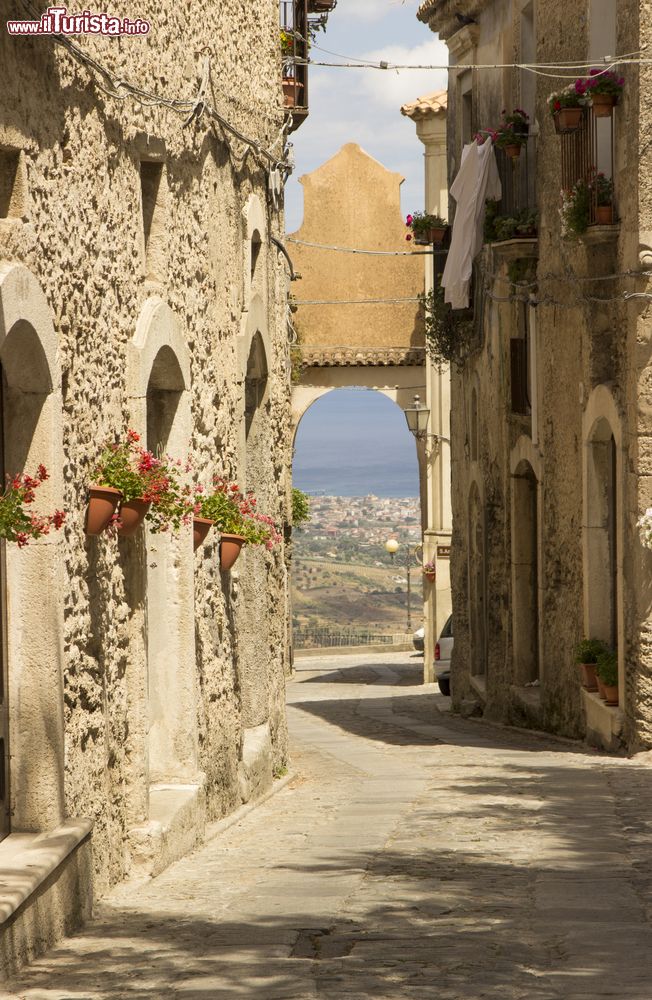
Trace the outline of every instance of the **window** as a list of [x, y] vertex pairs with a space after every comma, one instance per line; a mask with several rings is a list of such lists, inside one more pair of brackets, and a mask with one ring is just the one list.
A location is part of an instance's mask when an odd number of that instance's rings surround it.
[[21, 164], [21, 154], [19, 150], [9, 149], [0, 149], [0, 218], [19, 217], [23, 216], [23, 196], [24, 192], [20, 168]]
[[162, 280], [165, 272], [165, 187], [164, 164], [160, 162], [141, 161], [140, 166], [142, 217], [144, 244], [145, 269], [147, 278], [153, 280]]

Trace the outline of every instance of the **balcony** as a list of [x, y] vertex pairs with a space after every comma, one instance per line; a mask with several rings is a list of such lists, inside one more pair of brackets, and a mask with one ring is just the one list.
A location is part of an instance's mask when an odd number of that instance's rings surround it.
[[320, 30], [324, 30], [328, 16], [336, 6], [337, 0], [280, 0], [280, 22], [283, 71], [283, 94], [284, 106], [290, 119], [290, 131], [295, 131], [303, 122], [309, 114], [308, 62], [310, 43]]
[[591, 106], [584, 106], [581, 110], [578, 127], [562, 129], [557, 126], [561, 141], [561, 162], [562, 190], [571, 191], [580, 181], [585, 185], [588, 195], [588, 226], [611, 225], [616, 221], [617, 215], [612, 193], [610, 205], [604, 205], [599, 201], [600, 177], [606, 177], [613, 191], [614, 163], [614, 124], [613, 109], [607, 114]]

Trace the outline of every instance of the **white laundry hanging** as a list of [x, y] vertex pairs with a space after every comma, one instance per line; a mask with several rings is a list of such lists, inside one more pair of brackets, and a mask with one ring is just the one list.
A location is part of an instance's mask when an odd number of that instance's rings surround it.
[[502, 189], [492, 142], [488, 140], [480, 145], [475, 141], [464, 147], [459, 171], [450, 189], [450, 193], [457, 203], [449, 251], [441, 281], [445, 301], [455, 309], [467, 308], [469, 304], [469, 293], [473, 261], [482, 246], [485, 209], [485, 200], [490, 199], [501, 199]]

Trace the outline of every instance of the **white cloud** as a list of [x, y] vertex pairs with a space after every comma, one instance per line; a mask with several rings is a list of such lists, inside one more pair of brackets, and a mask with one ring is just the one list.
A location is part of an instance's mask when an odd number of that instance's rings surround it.
[[[388, 71], [368, 69], [340, 69], [314, 66], [310, 79], [310, 116], [296, 136], [297, 172], [287, 186], [287, 229], [291, 231], [299, 225], [301, 214], [301, 190], [297, 182], [298, 177], [313, 170], [335, 154], [345, 143], [355, 142], [391, 170], [401, 173], [406, 179], [401, 191], [404, 211], [418, 209], [423, 203], [423, 147], [417, 138], [414, 123], [400, 114], [400, 107], [422, 96], [447, 87], [447, 71], [420, 70]], [[446, 46], [433, 36], [413, 46], [397, 42], [370, 50], [364, 47], [364, 31], [358, 29], [348, 42], [347, 54], [376, 62], [385, 61], [398, 64], [443, 65], [448, 63]], [[357, 12], [370, 7], [377, 11], [378, 0], [348, 0]], [[393, 6], [391, 0], [383, 0], [383, 5]], [[339, 0], [343, 8], [347, 0]]]
[[[377, 105], [391, 110], [400, 109], [401, 105], [410, 102], [423, 95], [447, 88], [447, 70], [407, 70], [395, 71], [390, 69], [383, 71], [362, 70], [362, 90]], [[448, 65], [448, 53], [445, 43], [433, 38], [416, 47], [411, 48], [398, 45], [387, 46], [364, 55], [366, 59], [376, 62], [384, 61], [392, 64], [405, 65]]]
[[346, 8], [346, 13], [352, 18], [365, 21], [376, 21], [400, 7], [411, 8], [416, 8], [418, 0], [339, 0], [339, 8]]

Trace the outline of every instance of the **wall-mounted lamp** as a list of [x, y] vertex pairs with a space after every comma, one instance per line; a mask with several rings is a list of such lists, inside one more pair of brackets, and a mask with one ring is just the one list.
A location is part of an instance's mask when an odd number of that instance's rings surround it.
[[408, 427], [417, 440], [423, 440], [428, 436], [427, 431], [430, 415], [430, 410], [421, 404], [419, 395], [414, 395], [414, 402], [412, 407], [407, 407], [404, 411]]

